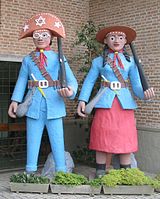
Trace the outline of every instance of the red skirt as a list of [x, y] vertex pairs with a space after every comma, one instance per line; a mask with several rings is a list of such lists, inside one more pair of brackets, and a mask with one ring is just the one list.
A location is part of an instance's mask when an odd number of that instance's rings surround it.
[[96, 110], [91, 127], [90, 140], [89, 148], [93, 150], [111, 153], [119, 154], [135, 152], [138, 150], [137, 132], [136, 128], [136, 124], [134, 114], [134, 110], [126, 110], [122, 108], [119, 102], [118, 98], [115, 98], [113, 102], [112, 107], [111, 109], [105, 109], [101, 108]]

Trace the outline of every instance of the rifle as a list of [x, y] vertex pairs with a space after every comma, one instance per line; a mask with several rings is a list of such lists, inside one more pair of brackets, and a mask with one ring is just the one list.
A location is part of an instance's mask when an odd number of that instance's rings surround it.
[[143, 68], [140, 62], [139, 61], [138, 57], [135, 50], [133, 43], [131, 43], [129, 44], [133, 55], [133, 57], [138, 69], [141, 81], [142, 86], [144, 91], [146, 91], [149, 87], [144, 73]]
[[[142, 66], [140, 63], [135, 51], [135, 49], [133, 45], [133, 43], [131, 43], [129, 44], [134, 58], [134, 60], [137, 66], [139, 73], [141, 81], [142, 86], [144, 91], [146, 91], [149, 87], [145, 76], [144, 73]], [[92, 100], [86, 105], [85, 112], [86, 114], [90, 114], [95, 105], [99, 100], [101, 97], [105, 92], [107, 88], [102, 88]]]
[[59, 37], [57, 37], [58, 51], [59, 58], [60, 68], [59, 79], [60, 77], [61, 88], [63, 88], [67, 87], [66, 78], [66, 72], [65, 67], [63, 54], [62, 49], [62, 45], [61, 38]]

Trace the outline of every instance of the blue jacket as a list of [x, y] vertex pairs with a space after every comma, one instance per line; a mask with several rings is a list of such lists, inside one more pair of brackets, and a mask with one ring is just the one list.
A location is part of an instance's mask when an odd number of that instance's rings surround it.
[[[23, 60], [16, 85], [11, 99], [12, 101], [21, 102], [22, 102], [28, 82], [28, 80], [33, 80], [31, 76], [32, 72], [33, 74], [37, 80], [45, 80], [45, 79], [42, 75], [39, 69], [32, 60], [30, 56], [28, 54]], [[51, 87], [47, 87], [49, 88], [43, 88], [46, 97], [47, 111], [47, 119], [59, 118], [65, 116], [66, 114], [65, 106], [63, 97], [60, 96], [55, 88]], [[45, 56], [46, 54], [47, 60], [47, 65], [46, 69], [48, 73], [49, 73], [53, 80], [58, 80], [58, 75], [60, 66], [59, 63], [58, 58], [58, 54], [53, 51], [49, 50], [51, 51], [44, 51]], [[43, 97], [39, 90], [37, 88], [34, 94], [31, 105], [30, 105], [27, 113], [26, 116], [37, 119], [39, 118], [39, 115], [41, 106], [41, 102]], [[67, 85], [72, 87], [74, 91], [74, 95], [69, 98], [73, 100], [76, 94], [78, 85], [77, 81], [72, 72], [66, 60], [65, 58], [65, 65], [66, 73]], [[39, 56], [39, 52], [37, 52], [36, 55]], [[32, 90], [28, 90], [29, 93]]]
[[[103, 68], [103, 60], [102, 56], [99, 56], [92, 61], [92, 65], [90, 70], [84, 82], [80, 93], [79, 100], [82, 101], [88, 102], [94, 85], [98, 77], [102, 75], [110, 82], [114, 81], [118, 81], [118, 80], [109, 64], [106, 64]], [[133, 109], [137, 108], [137, 104], [133, 98], [129, 88], [121, 88], [118, 92], [118, 96], [115, 91], [114, 91], [109, 88], [107, 88], [106, 92], [102, 95], [100, 99], [95, 106], [95, 108], [111, 108], [115, 96], [117, 96], [121, 105], [123, 109]], [[137, 67], [132, 57], [131, 58], [131, 62], [128, 62], [122, 53], [119, 53], [120, 58], [124, 66], [124, 70], [118, 67], [125, 81], [129, 79], [131, 84], [134, 95], [141, 99], [145, 98], [144, 97], [144, 94], [140, 80], [140, 79]], [[110, 52], [109, 56], [112, 60], [114, 55], [114, 54]], [[102, 85], [101, 88], [99, 89], [102, 89]]]

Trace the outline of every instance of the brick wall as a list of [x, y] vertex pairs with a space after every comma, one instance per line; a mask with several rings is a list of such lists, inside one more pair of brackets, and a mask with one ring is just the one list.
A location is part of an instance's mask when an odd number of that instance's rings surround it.
[[159, 87], [160, 85], [159, 81], [160, 73], [160, 48], [159, 50], [160, 44], [160, 0], [138, 0], [134, 1], [130, 0], [91, 0], [89, 5], [90, 11], [90, 19], [94, 21], [97, 24], [104, 24], [104, 26], [117, 25], [124, 25], [129, 26], [135, 29], [137, 33], [137, 37], [135, 43], [137, 53], [143, 64], [145, 73], [148, 78], [150, 85], [154, 87], [156, 95], [155, 99], [151, 102], [147, 103], [143, 101], [138, 101], [139, 108], [136, 112], [137, 125], [147, 126], [160, 127], [160, 91]]
[[[3, 55], [8, 55], [23, 56], [27, 54], [35, 48], [32, 42], [32, 38], [28, 38], [24, 39], [18, 41], [19, 32], [26, 20], [35, 14], [42, 12], [48, 12], [54, 14], [61, 19], [65, 28], [66, 32], [66, 38], [63, 42], [63, 48], [65, 56], [70, 60], [72, 56], [74, 50], [72, 45], [74, 41], [76, 32], [81, 26], [83, 24], [88, 20], [89, 16], [89, 0], [85, 0], [81, 1], [77, 0], [72, 0], [68, 1], [64, 0], [44, 0], [46, 1], [38, 0], [1, 0], [1, 26], [0, 45], [1, 43], [0, 54]], [[73, 117], [73, 113], [75, 113], [76, 107], [75, 102], [67, 102], [67, 107], [68, 117]], [[76, 68], [77, 68], [76, 64], [70, 66], [76, 74]], [[55, 48], [56, 42], [54, 41], [52, 45], [53, 49], [58, 50]]]
[[[158, 82], [160, 73], [160, 58], [159, 54], [160, 38], [160, 0], [139, 0], [135, 1], [129, 0], [82, 0], [84, 1], [72, 0], [68, 1], [64, 0], [44, 0], [46, 1], [38, 0], [1, 0], [1, 24], [0, 44], [1, 42], [0, 54], [22, 56], [33, 50], [32, 39], [26, 39], [19, 41], [17, 40], [19, 31], [26, 19], [30, 18], [33, 15], [40, 12], [51, 12], [58, 16], [62, 21], [66, 29], [67, 37], [63, 43], [64, 53], [68, 59], [72, 58], [74, 51], [72, 46], [75, 36], [76, 30], [89, 19], [93, 20], [97, 25], [102, 23], [106, 26], [113, 25], [127, 25], [133, 27], [137, 32], [137, 38], [135, 42], [137, 51], [138, 54], [143, 63], [145, 72], [149, 80], [150, 85], [154, 87], [156, 92], [156, 97], [154, 101], [147, 103], [138, 100], [139, 110], [136, 111], [136, 116], [138, 125], [160, 127], [160, 106], [159, 99], [160, 93], [159, 89], [160, 83]], [[76, 108], [76, 103], [70, 102], [72, 103], [68, 103], [68, 118], [72, 118]], [[70, 65], [76, 74], [78, 79], [81, 79], [77, 73], [78, 64]]]
[[25, 21], [33, 15], [42, 12], [47, 12], [52, 13], [59, 17], [62, 21], [65, 27], [66, 31], [66, 35], [67, 37], [64, 42], [64, 50], [66, 55], [71, 57], [72, 51], [72, 44], [75, 37], [75, 31], [84, 23], [88, 20], [89, 14], [88, 0], [85, 0], [80, 2], [77, 0], [66, 1], [64, 0], [44, 0], [46, 1], [38, 0], [1, 0], [1, 35], [0, 39], [1, 45], [0, 54], [24, 55], [29, 52], [33, 49], [32, 39], [30, 38], [18, 41], [19, 32], [23, 25]]

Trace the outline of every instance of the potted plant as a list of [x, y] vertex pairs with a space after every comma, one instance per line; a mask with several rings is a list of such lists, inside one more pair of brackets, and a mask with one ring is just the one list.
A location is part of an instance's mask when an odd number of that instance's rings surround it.
[[156, 175], [155, 180], [155, 190], [156, 192], [160, 192], [160, 185], [159, 187], [160, 181], [160, 173]]
[[[79, 87], [77, 96], [78, 97], [85, 77], [87, 74], [91, 66], [92, 62], [93, 59], [98, 56], [102, 54], [103, 50], [103, 45], [99, 43], [96, 39], [96, 34], [104, 25], [102, 24], [96, 25], [93, 21], [89, 20], [91, 21], [87, 21], [87, 23], [83, 24], [80, 29], [76, 31], [76, 38], [73, 44], [73, 49], [74, 51], [72, 59], [70, 61], [73, 65], [77, 65], [77, 67], [80, 66], [77, 72], [77, 76], [79, 81]], [[78, 146], [77, 145], [77, 149], [73, 151], [73, 155], [74, 161], [79, 163], [80, 162], [89, 165], [94, 165], [95, 163], [95, 152], [88, 149], [87, 144], [88, 146], [90, 128], [92, 121], [92, 117], [93, 111], [91, 115], [91, 116], [88, 117], [87, 122], [87, 126], [85, 129], [85, 133], [88, 134], [88, 138], [86, 140], [86, 144], [87, 145], [82, 148]], [[97, 92], [99, 87], [100, 82], [100, 78], [98, 78], [98, 79], [91, 95], [91, 98], [96, 95]], [[75, 120], [75, 124], [80, 128], [81, 128], [84, 122], [84, 119], [83, 122], [79, 120]], [[80, 119], [78, 115], [76, 115], [77, 117], [75, 118], [79, 119], [78, 118]], [[77, 97], [76, 99], [78, 101]]]
[[25, 171], [24, 173], [20, 173], [14, 174], [10, 177], [10, 183], [11, 191], [16, 192], [32, 192], [43, 193], [47, 193], [49, 188], [49, 179], [45, 177], [34, 175], [36, 174], [27, 174]]
[[92, 182], [92, 183], [88, 181], [86, 177], [82, 175], [71, 173], [58, 172], [52, 180], [50, 185], [51, 191], [52, 193], [63, 194], [61, 193], [78, 194], [90, 194], [88, 195], [100, 194], [101, 189], [101, 185], [96, 182]]
[[103, 190], [104, 194], [109, 194], [128, 195], [135, 195], [133, 194], [139, 195], [144, 194], [149, 195], [153, 193], [154, 192], [154, 188], [160, 186], [160, 182], [158, 185], [158, 182], [150, 177], [145, 175], [143, 172], [136, 168], [131, 168], [133, 169], [126, 169], [114, 170], [114, 169], [109, 171], [109, 174], [106, 175], [101, 178], [101, 182], [103, 185]]

